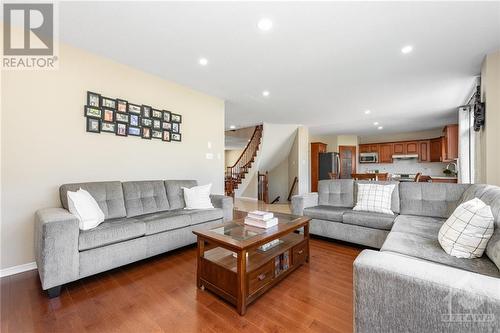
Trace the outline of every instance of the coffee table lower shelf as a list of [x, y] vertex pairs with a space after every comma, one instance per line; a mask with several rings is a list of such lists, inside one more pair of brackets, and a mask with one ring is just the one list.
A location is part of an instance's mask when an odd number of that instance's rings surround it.
[[244, 314], [248, 305], [296, 269], [309, 260], [309, 234], [304, 234], [291, 233], [279, 238], [282, 242], [278, 245], [264, 252], [257, 249], [237, 252], [235, 257], [234, 252], [225, 248], [220, 244], [215, 244], [200, 237], [198, 239], [199, 256], [198, 261], [198, 287], [207, 289], [235, 305], [240, 315]]

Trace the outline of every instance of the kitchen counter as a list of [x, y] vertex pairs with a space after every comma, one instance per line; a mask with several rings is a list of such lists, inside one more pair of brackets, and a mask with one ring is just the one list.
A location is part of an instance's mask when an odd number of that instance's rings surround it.
[[451, 180], [458, 180], [458, 177], [454, 176], [455, 177], [449, 176], [436, 176], [430, 175], [431, 178], [434, 179]]

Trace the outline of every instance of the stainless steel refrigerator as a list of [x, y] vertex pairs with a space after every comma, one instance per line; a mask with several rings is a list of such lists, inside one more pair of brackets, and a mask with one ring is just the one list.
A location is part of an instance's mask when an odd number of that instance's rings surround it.
[[329, 152], [325, 153], [319, 153], [319, 180], [330, 179], [329, 173], [333, 173], [336, 174], [336, 177], [339, 178], [340, 170], [340, 161], [339, 154], [335, 152]]

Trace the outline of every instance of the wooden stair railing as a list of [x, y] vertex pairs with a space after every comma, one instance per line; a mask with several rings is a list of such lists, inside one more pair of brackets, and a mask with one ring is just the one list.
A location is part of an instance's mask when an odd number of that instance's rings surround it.
[[258, 199], [259, 201], [263, 201], [265, 204], [269, 203], [268, 182], [268, 173], [266, 170], [266, 173], [262, 173], [258, 172]]
[[240, 156], [234, 165], [226, 168], [225, 183], [225, 189], [226, 195], [234, 197], [234, 192], [242, 182], [251, 167], [253, 162], [254, 162], [261, 142], [263, 126], [261, 125], [256, 126], [251, 138]]
[[295, 187], [298, 182], [298, 177], [295, 177], [294, 179], [288, 195], [287, 201], [291, 201], [291, 198], [293, 194]]

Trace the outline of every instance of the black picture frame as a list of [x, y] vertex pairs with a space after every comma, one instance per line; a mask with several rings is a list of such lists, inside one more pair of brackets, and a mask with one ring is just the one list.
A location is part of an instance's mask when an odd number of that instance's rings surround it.
[[137, 127], [141, 125], [141, 120], [139, 115], [137, 114], [130, 114], [129, 117], [129, 125]]
[[171, 112], [167, 110], [163, 110], [163, 121], [166, 122], [170, 122], [171, 120]]
[[118, 123], [123, 123], [128, 124], [130, 120], [130, 115], [127, 113], [119, 112], [115, 112], [115, 122]]
[[153, 129], [157, 129], [158, 130], [162, 129], [161, 120], [157, 119], [153, 119], [152, 122], [153, 122], [152, 127]]
[[141, 108], [141, 113], [142, 117], [147, 118], [151, 118], [151, 113], [152, 107], [147, 105], [145, 105], [143, 104]]
[[168, 130], [169, 132], [172, 128], [172, 123], [168, 122], [162, 122], [162, 129], [164, 130]]
[[145, 117], [141, 118], [141, 125], [142, 127], [146, 127], [150, 128], [153, 126], [153, 122], [152, 119], [148, 118], [143, 118]]
[[128, 103], [128, 109], [127, 107], [128, 113], [132, 114], [141, 115], [142, 112], [141, 107], [141, 106], [136, 104]]
[[166, 142], [170, 142], [171, 140], [171, 135], [170, 131], [166, 130], [163, 130], [162, 136], [162, 140]]
[[142, 134], [142, 132], [141, 127], [135, 126], [128, 126], [128, 135], [133, 136], [141, 136]]
[[160, 119], [160, 120], [163, 119], [163, 112], [159, 110], [155, 109], [152, 109], [151, 116], [151, 118]]
[[128, 101], [121, 99], [117, 98], [116, 101], [116, 108], [117, 112], [121, 112], [126, 113], [128, 110]]
[[181, 142], [182, 141], [182, 137], [181, 133], [171, 133], [171, 141]]
[[[105, 122], [114, 122], [115, 120], [115, 110], [110, 108], [104, 107], [102, 107], [102, 120]], [[110, 113], [111, 114], [111, 118], [107, 118], [107, 117]]]
[[100, 133], [101, 129], [101, 120], [97, 118], [87, 117], [86, 120], [86, 130], [87, 132], [96, 133]]
[[88, 106], [97, 107], [99, 108], [101, 105], [101, 95], [97, 93], [89, 91], [87, 91], [87, 104]]
[[171, 113], [171, 122], [183, 123], [182, 122], [182, 115], [173, 113]]
[[[101, 132], [114, 133], [116, 133], [116, 124], [115, 122], [111, 122], [101, 121]], [[110, 127], [111, 125], [111, 129]]]
[[117, 136], [128, 136], [128, 124], [126, 123], [116, 123], [116, 132], [115, 132]]
[[84, 116], [87, 117], [98, 119], [102, 119], [102, 112], [101, 108], [92, 106], [85, 105], [87, 106], [84, 106]]
[[172, 122], [171, 132], [174, 133], [179, 134], [180, 132], [180, 123], [174, 122], [173, 124]]
[[148, 127], [143, 127], [141, 133], [141, 137], [144, 139], [149, 139], [149, 140], [151, 139], [152, 129]]
[[151, 133], [152, 133], [151, 135], [153, 139], [162, 139], [163, 135], [163, 131], [161, 130], [152, 129]]
[[116, 109], [116, 100], [108, 97], [102, 96], [101, 97], [101, 107], [104, 107], [112, 109]]

